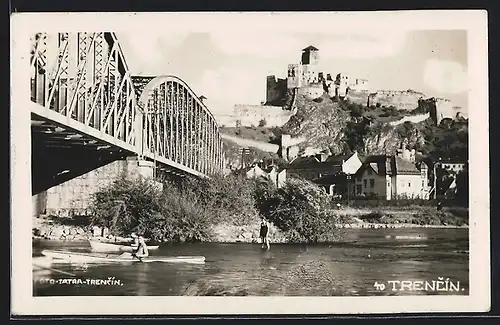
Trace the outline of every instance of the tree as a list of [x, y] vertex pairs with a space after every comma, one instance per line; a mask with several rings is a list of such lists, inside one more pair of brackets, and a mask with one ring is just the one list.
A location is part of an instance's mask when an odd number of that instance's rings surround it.
[[456, 179], [457, 190], [456, 195], [456, 201], [460, 204], [468, 207], [469, 199], [469, 176], [468, 167], [466, 164], [466, 167], [461, 171], [457, 174]]
[[337, 239], [336, 223], [338, 218], [328, 213], [330, 208], [330, 197], [318, 186], [305, 180], [294, 178], [290, 178], [284, 187], [277, 189], [273, 189], [269, 184], [261, 183], [256, 191], [256, 202], [259, 212], [284, 232], [290, 241], [307, 242], [332, 241]]

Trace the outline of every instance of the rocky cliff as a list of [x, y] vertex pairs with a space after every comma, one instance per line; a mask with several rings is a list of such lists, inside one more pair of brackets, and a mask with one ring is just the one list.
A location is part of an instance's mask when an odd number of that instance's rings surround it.
[[363, 139], [361, 151], [366, 154], [393, 154], [404, 143], [409, 148], [421, 149], [424, 145], [425, 141], [423, 133], [409, 122], [402, 125], [393, 126], [386, 124], [373, 124], [368, 130]]
[[302, 138], [307, 139], [298, 145], [302, 150], [308, 147], [313, 147], [318, 151], [329, 151], [334, 155], [356, 150], [362, 153], [373, 154], [388, 152], [394, 152], [405, 141], [409, 147], [418, 148], [424, 144], [423, 134], [409, 122], [394, 126], [387, 123], [358, 116], [354, 117], [351, 111], [337, 102], [332, 101], [328, 96], [323, 96], [318, 100], [312, 101], [300, 96], [297, 100], [297, 114], [291, 118], [289, 122], [283, 126], [283, 132], [295, 138]]

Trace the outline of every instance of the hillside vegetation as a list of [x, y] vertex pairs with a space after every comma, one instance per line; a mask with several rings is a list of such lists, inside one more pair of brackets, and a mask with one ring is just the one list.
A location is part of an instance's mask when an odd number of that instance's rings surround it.
[[293, 137], [301, 137], [307, 140], [299, 145], [302, 150], [306, 147], [315, 147], [318, 151], [325, 150], [335, 154], [357, 151], [363, 154], [372, 154], [393, 153], [404, 142], [407, 146], [432, 157], [448, 158], [466, 160], [468, 156], [468, 120], [460, 118], [454, 120], [444, 119], [439, 125], [435, 125], [430, 118], [419, 123], [405, 122], [398, 125], [390, 125], [389, 122], [396, 121], [404, 117], [425, 113], [417, 109], [412, 111], [400, 110], [394, 107], [385, 107], [377, 106], [369, 107], [341, 100], [333, 100], [326, 95], [316, 100], [308, 100], [303, 96], [299, 96], [296, 103], [298, 111], [282, 128], [251, 127], [227, 128], [220, 129], [224, 133], [234, 135], [244, 138], [265, 142], [278, 144], [280, 136], [284, 133], [289, 134]]

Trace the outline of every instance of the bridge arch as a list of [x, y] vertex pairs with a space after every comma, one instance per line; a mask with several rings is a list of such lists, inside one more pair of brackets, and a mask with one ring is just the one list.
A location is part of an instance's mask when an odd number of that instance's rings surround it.
[[169, 75], [163, 75], [154, 77], [133, 77], [135, 81], [141, 80], [143, 87], [138, 100], [138, 105], [141, 109], [142, 119], [142, 131], [139, 141], [142, 154], [149, 157], [153, 154], [155, 159], [165, 159], [184, 166], [198, 173], [208, 175], [220, 172], [223, 166], [223, 155], [222, 140], [215, 117], [186, 82], [177, 76]]

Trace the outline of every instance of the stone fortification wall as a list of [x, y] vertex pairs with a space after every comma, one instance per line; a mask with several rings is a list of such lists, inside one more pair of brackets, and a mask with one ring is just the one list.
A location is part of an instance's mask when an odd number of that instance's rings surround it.
[[367, 91], [362, 90], [362, 91], [349, 88], [345, 97], [345, 99], [349, 100], [351, 102], [359, 105], [368, 106], [370, 93]]
[[387, 106], [385, 107], [393, 106], [399, 109], [412, 110], [418, 107], [418, 101], [426, 96], [424, 94], [419, 92], [409, 90], [407, 91], [378, 91], [369, 95], [368, 100], [368, 106]]
[[266, 105], [277, 106], [281, 106], [285, 105], [287, 92], [287, 79], [281, 79], [277, 78], [273, 75], [267, 77], [266, 90]]
[[311, 84], [310, 86], [298, 88], [298, 93], [299, 95], [303, 95], [309, 99], [316, 99], [320, 97], [324, 94], [325, 90], [322, 83], [317, 83], [315, 84]]
[[293, 114], [293, 111], [285, 110], [281, 107], [277, 106], [253, 105], [244, 105], [238, 104], [234, 106], [234, 114], [231, 121], [228, 117], [226, 120], [230, 122], [234, 121], [234, 124], [226, 124], [226, 126], [236, 126], [237, 122], [241, 126], [258, 126], [265, 119], [265, 127], [279, 127], [287, 123]]
[[418, 107], [424, 112], [429, 113], [430, 117], [436, 124], [440, 124], [444, 118], [449, 118], [454, 119], [459, 111], [455, 108], [450, 100], [441, 98], [436, 98], [432, 97], [427, 99], [421, 99], [418, 104]]
[[407, 122], [415, 123], [419, 123], [429, 118], [430, 116], [429, 112], [424, 114], [422, 114], [410, 116], [406, 116], [399, 120], [390, 122], [389, 124], [393, 126], [399, 125], [404, 123]]

